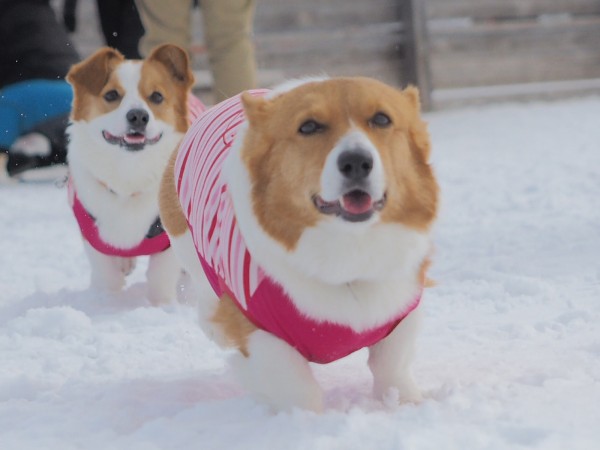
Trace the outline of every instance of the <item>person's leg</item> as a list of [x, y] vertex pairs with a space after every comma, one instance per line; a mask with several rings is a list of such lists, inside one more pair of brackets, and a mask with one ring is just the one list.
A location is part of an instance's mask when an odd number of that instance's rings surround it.
[[107, 45], [113, 48], [117, 48], [118, 38], [118, 24], [119, 6], [120, 0], [96, 0], [98, 15], [100, 26], [106, 45]]
[[140, 54], [138, 48], [139, 42], [144, 33], [144, 29], [133, 0], [97, 0], [97, 7], [102, 31], [107, 45], [120, 51], [128, 59], [140, 59]]
[[121, 0], [120, 13], [122, 17], [119, 23], [118, 34], [119, 40], [117, 48], [123, 53], [126, 58], [131, 59], [140, 59], [141, 55], [139, 51], [139, 43], [144, 33], [144, 29], [136, 6], [134, 0]]
[[169, 43], [176, 44], [188, 51], [190, 46], [191, 38], [191, 13], [193, 0], [134, 0], [145, 31], [144, 35], [140, 41], [139, 49], [142, 56], [147, 56], [153, 48], [160, 44]]
[[215, 101], [221, 101], [234, 95], [244, 90], [256, 87], [256, 65], [252, 35], [254, 12], [254, 0], [202, 0], [200, 5], [204, 24], [204, 35], [209, 55], [209, 60], [214, 80], [214, 87]]

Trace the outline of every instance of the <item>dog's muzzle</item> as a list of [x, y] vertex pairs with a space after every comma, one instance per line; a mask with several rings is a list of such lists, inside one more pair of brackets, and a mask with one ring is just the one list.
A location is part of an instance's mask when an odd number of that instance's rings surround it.
[[350, 222], [362, 222], [370, 219], [374, 213], [381, 210], [385, 206], [386, 200], [385, 193], [379, 200], [373, 200], [369, 177], [373, 171], [374, 163], [373, 156], [363, 148], [356, 148], [343, 151], [338, 157], [336, 162], [338, 171], [341, 176], [341, 186], [343, 193], [340, 198], [332, 201], [325, 200], [319, 195], [313, 196], [313, 203], [321, 214], [334, 215]]
[[387, 198], [385, 194], [381, 199], [374, 201], [371, 195], [366, 191], [359, 189], [352, 189], [343, 195], [340, 199], [333, 201], [326, 201], [320, 196], [316, 194], [313, 198], [313, 202], [318, 211], [323, 214], [336, 216], [350, 222], [363, 222], [369, 220], [376, 212], [380, 211], [384, 208]]
[[162, 136], [162, 132], [153, 138], [147, 138], [146, 133], [146, 128], [150, 118], [149, 113], [143, 109], [132, 109], [127, 112], [126, 117], [128, 128], [127, 133], [121, 136], [114, 135], [105, 130], [102, 132], [104, 138], [109, 144], [118, 145], [132, 151], [138, 151], [144, 149], [146, 145], [152, 145], [158, 142]]

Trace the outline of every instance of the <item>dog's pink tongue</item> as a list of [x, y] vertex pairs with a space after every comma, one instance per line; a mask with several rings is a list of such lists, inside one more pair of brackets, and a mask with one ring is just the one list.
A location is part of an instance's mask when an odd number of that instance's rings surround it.
[[145, 136], [141, 134], [126, 134], [124, 137], [124, 141], [129, 144], [136, 144], [143, 143], [145, 140]]
[[359, 214], [364, 214], [372, 209], [372, 200], [370, 195], [365, 192], [356, 190], [348, 193], [343, 196], [342, 202], [342, 206], [344, 210], [352, 214], [358, 215]]

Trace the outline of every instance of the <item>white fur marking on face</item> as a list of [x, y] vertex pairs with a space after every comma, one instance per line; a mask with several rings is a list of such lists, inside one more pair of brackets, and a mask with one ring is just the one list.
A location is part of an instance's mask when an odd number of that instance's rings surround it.
[[140, 61], [127, 61], [118, 66], [115, 72], [125, 91], [121, 106], [128, 109], [139, 108], [146, 108], [147, 106], [145, 101], [140, 95], [139, 90], [139, 86], [141, 79], [141, 68], [142, 66]]
[[345, 151], [355, 150], [360, 149], [370, 154], [373, 159], [373, 167], [368, 177], [368, 193], [376, 200], [381, 199], [385, 192], [385, 180], [383, 166], [381, 159], [377, 150], [366, 134], [359, 130], [354, 129], [345, 134], [328, 155], [321, 177], [321, 189], [320, 196], [326, 201], [333, 201], [337, 200], [346, 193], [344, 190], [345, 179], [338, 169], [338, 158]]
[[172, 127], [171, 125], [167, 125], [156, 119], [151, 109], [144, 98], [140, 95], [139, 86], [141, 79], [141, 71], [142, 63], [139, 61], [125, 61], [116, 68], [115, 73], [124, 91], [121, 93], [123, 97], [120, 102], [118, 108], [111, 112], [100, 116], [92, 120], [103, 131], [107, 131], [111, 134], [117, 136], [121, 136], [129, 132], [129, 126], [126, 116], [129, 111], [133, 109], [144, 109], [149, 115], [149, 120], [146, 129], [146, 135], [150, 140], [164, 132], [166, 126]]

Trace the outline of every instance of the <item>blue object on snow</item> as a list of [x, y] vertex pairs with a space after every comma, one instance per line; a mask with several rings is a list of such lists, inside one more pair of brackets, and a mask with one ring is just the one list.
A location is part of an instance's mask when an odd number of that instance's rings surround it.
[[37, 125], [56, 116], [65, 114], [70, 111], [73, 95], [71, 86], [64, 80], [33, 79], [16, 83], [6, 86], [0, 90], [0, 148], [8, 149], [19, 136], [28, 132]]

